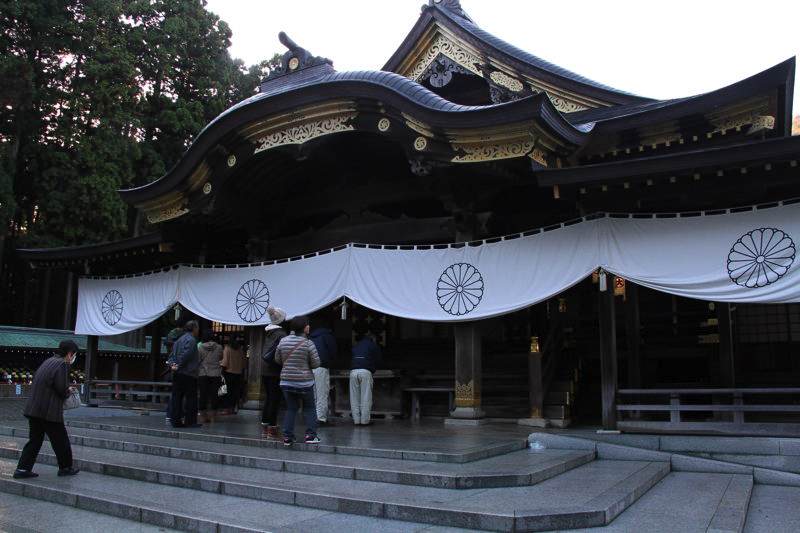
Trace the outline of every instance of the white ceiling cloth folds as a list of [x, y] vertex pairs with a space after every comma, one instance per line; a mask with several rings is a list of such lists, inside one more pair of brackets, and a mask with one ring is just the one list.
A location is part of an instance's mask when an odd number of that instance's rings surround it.
[[535, 304], [565, 290], [599, 268], [649, 288], [681, 296], [712, 301], [780, 303], [800, 302], [800, 269], [796, 264], [796, 240], [800, 235], [800, 204], [679, 216], [604, 215], [576, 223], [472, 245], [397, 247], [353, 245], [296, 259], [242, 267], [179, 266], [165, 272], [118, 278], [81, 278], [76, 334], [111, 335], [142, 327], [179, 302], [194, 313], [214, 321], [240, 325], [263, 325], [269, 323], [266, 307], [272, 305], [285, 309], [289, 316], [311, 312], [345, 296], [365, 306], [394, 316], [427, 321], [465, 321], [500, 315]]

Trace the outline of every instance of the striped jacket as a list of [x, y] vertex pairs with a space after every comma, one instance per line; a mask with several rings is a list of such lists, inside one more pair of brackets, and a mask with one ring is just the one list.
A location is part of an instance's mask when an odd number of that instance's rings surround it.
[[311, 370], [320, 366], [320, 359], [314, 343], [304, 336], [298, 336], [292, 333], [280, 340], [275, 356], [276, 364], [282, 365], [280, 387], [306, 388], [314, 386], [314, 376]]

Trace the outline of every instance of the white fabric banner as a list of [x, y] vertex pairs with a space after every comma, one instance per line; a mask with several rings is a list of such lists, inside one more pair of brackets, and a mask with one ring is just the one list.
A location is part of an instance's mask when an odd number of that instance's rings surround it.
[[341, 297], [346, 291], [346, 272], [350, 249], [336, 251], [304, 259], [261, 266], [234, 268], [214, 268], [180, 267], [180, 303], [192, 312], [215, 321], [229, 324], [244, 325], [269, 324], [269, 318], [265, 311], [270, 304], [284, 309], [288, 316], [312, 312]]
[[83, 278], [79, 280], [78, 308], [75, 331], [79, 334], [104, 335], [114, 335], [137, 329], [146, 325], [158, 318], [178, 301], [179, 279], [179, 268], [168, 271], [126, 278], [108, 279], [99, 279]]
[[800, 302], [800, 273], [795, 262], [796, 250], [795, 237], [800, 236], [800, 203], [772, 208], [712, 215], [672, 217], [606, 216], [554, 229], [477, 245], [390, 247], [352, 245], [344, 249], [292, 261], [238, 268], [182, 266], [170, 272], [116, 279], [81, 279], [76, 334], [113, 335], [143, 326], [156, 318], [177, 301], [200, 316], [219, 322], [242, 325], [268, 324], [267, 305], [284, 308], [289, 316], [310, 313], [344, 296], [378, 311], [405, 318], [430, 321], [465, 321], [500, 315], [535, 304], [562, 292], [599, 268], [652, 289], [710, 301], [780, 303]]

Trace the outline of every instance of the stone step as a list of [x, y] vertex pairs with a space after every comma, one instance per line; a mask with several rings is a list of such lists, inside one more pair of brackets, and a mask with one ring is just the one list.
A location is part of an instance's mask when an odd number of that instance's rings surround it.
[[[84, 449], [87, 456], [114, 458], [110, 453], [127, 452], [135, 459], [139, 453], [150, 457], [167, 458], [260, 469], [276, 472], [286, 472], [340, 478], [454, 489], [524, 486], [537, 483], [593, 460], [595, 456], [593, 451], [547, 450], [540, 453], [532, 453], [524, 450], [465, 464], [451, 464], [408, 461], [378, 458], [321, 454], [283, 449], [271, 449], [259, 450], [243, 446], [193, 443], [172, 439], [145, 437], [138, 440], [121, 439], [113, 433], [87, 430], [79, 430], [69, 435], [75, 449]], [[16, 457], [15, 451], [22, 446], [27, 438], [27, 429], [12, 429], [12, 436], [0, 440], [0, 453], [7, 457]], [[0, 433], [8, 433], [8, 427], [1, 427]], [[127, 461], [123, 454], [118, 457], [118, 461]], [[92, 455], [91, 448], [101, 448]]]
[[89, 530], [119, 533], [171, 533], [177, 530], [145, 525], [140, 522], [97, 513], [85, 510], [7, 493], [3, 493], [0, 497], [0, 531], [12, 533], [33, 533], [47, 531], [57, 531], [61, 533], [84, 533]]
[[[198, 494], [212, 494], [218, 498], [230, 496], [310, 508], [449, 526], [505, 531], [558, 529], [599, 526], [608, 523], [668, 473], [669, 464], [632, 461], [594, 461], [532, 486], [506, 488], [453, 490], [423, 487], [413, 487], [376, 482], [327, 478], [283, 472], [274, 472], [222, 465], [211, 465], [178, 459], [168, 459], [138, 454], [92, 450], [89, 456], [81, 449], [76, 449], [76, 466], [89, 470], [81, 481], [88, 479], [95, 492], [88, 495], [96, 498], [100, 494], [120, 494], [119, 481], [136, 484], [146, 480], [152, 488], [124, 489], [124, 494], [153, 495], [164, 491], [192, 489]], [[5, 478], [0, 478], [0, 489], [19, 492], [8, 477], [15, 463], [3, 459]], [[44, 481], [49, 490], [59, 490], [49, 477], [30, 481], [40, 487], [32, 492], [22, 491], [23, 496], [38, 497], [44, 489], [40, 484]], [[62, 497], [80, 497], [83, 484], [72, 484]], [[56, 459], [48, 452], [39, 457], [44, 464]], [[113, 461], [113, 455], [124, 455], [124, 461]], [[112, 454], [111, 460], [105, 461], [104, 453]], [[225, 507], [223, 501], [213, 507]], [[174, 522], [163, 524], [175, 528]], [[184, 501], [203, 499], [194, 497]]]
[[[539, 441], [549, 449], [569, 449], [595, 451], [599, 459], [619, 459], [665, 461], [670, 462], [672, 471], [740, 474], [752, 476], [756, 484], [777, 485], [800, 487], [800, 474], [792, 472], [773, 469], [737, 461], [727, 461], [720, 458], [707, 458], [688, 453], [676, 453], [669, 451], [661, 451], [648, 446], [635, 446], [618, 444], [614, 442], [637, 442], [630, 439], [615, 439], [606, 437], [616, 437], [620, 435], [592, 435], [584, 434], [579, 437], [558, 434], [534, 432], [528, 438]], [[639, 444], [651, 444], [651, 439], [660, 437], [643, 435]]]
[[[377, 428], [373, 426], [371, 432], [362, 439], [347, 440], [340, 443], [335, 440], [325, 441], [324, 429], [320, 431], [324, 442], [314, 445], [296, 444], [292, 447], [298, 450], [334, 454], [449, 463], [465, 463], [496, 456], [526, 448], [526, 442], [524, 438], [463, 439], [467, 444], [460, 446], [457, 451], [451, 451], [455, 443], [443, 446], [441, 450], [431, 450], [430, 440], [410, 437], [398, 438], [398, 434], [388, 426], [385, 433], [379, 434]], [[283, 448], [282, 443], [266, 440], [260, 437], [260, 429], [252, 424], [244, 429], [257, 432], [259, 436], [251, 435], [244, 436], [224, 434], [231, 427], [218, 423], [216, 428], [203, 428], [199, 430], [179, 428], [164, 428], [164, 419], [159, 417], [141, 417], [135, 421], [136, 425], [84, 420], [65, 419], [66, 425], [73, 428], [101, 430], [124, 434], [131, 434], [180, 439], [184, 441], [199, 441], [223, 444], [231, 444], [261, 448]], [[150, 419], [144, 424], [145, 419]]]
[[[668, 475], [636, 502], [622, 513], [608, 526], [590, 530], [599, 533], [625, 533], [634, 531], [739, 533], [743, 530], [753, 489], [753, 481], [751, 476], [732, 474], [710, 474], [673, 472]], [[765, 529], [761, 531], [779, 531]]]
[[[7, 495], [14, 495], [34, 504], [29, 507], [37, 514], [43, 514], [35, 531], [65, 531], [63, 514], [43, 515], [49, 511], [84, 511], [92, 518], [99, 514], [155, 526], [160, 531], [209, 531], [219, 533], [247, 533], [277, 531], [321, 531], [325, 530], [374, 531], [385, 529], [391, 531], [420, 531], [425, 525], [309, 508], [266, 501], [262, 501], [255, 505], [251, 499], [156, 484], [83, 472], [74, 477], [57, 478], [55, 466], [36, 465], [40, 478], [28, 480], [14, 480], [11, 476], [15, 463], [0, 459], [0, 491], [4, 502]], [[84, 522], [81, 528], [73, 531], [126, 531], [122, 529], [94, 527], [104, 524], [103, 518], [96, 522]], [[40, 524], [46, 524], [50, 516], [62, 526], [42, 529]], [[150, 531], [148, 527], [132, 528], [130, 533]]]
[[744, 530], [748, 533], [777, 532], [795, 532], [800, 531], [800, 488], [794, 487], [759, 485], [754, 485]]

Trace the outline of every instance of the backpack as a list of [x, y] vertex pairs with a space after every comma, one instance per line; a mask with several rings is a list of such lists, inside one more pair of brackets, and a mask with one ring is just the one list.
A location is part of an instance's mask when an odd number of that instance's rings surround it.
[[262, 354], [262, 361], [267, 364], [276, 367], [278, 366], [275, 361], [275, 357], [279, 343], [281, 339], [280, 338], [275, 340], [271, 346]]

